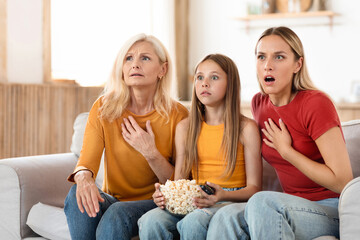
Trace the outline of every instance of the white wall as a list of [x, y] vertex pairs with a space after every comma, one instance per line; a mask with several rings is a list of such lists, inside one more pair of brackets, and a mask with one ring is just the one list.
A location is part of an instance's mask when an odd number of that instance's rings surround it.
[[[64, 78], [75, 79], [82, 85], [89, 86], [102, 84], [107, 80], [117, 53], [124, 41], [136, 34], [142, 32], [154, 35], [160, 39], [173, 54], [174, 50], [173, 27], [173, 1], [165, 0], [120, 0], [94, 1], [78, 0], [74, 1], [68, 0], [51, 1], [52, 27], [52, 64], [53, 76], [57, 78]], [[7, 44], [7, 66], [8, 82], [23, 83], [43, 83], [43, 19], [42, 0], [8, 0], [7, 5]], [[177, 91], [173, 90], [175, 96]]]
[[248, 33], [245, 27], [245, 22], [235, 20], [232, 18], [245, 15], [247, 1], [231, 0], [197, 0], [190, 2], [190, 53], [189, 66], [192, 71], [199, 60], [207, 54], [216, 52], [225, 54], [232, 58], [238, 65], [242, 87], [242, 97], [244, 101], [250, 101], [253, 95], [259, 90], [256, 78], [254, 48], [259, 35], [268, 27], [284, 25], [292, 28], [302, 40], [311, 77], [316, 85], [327, 93], [336, 101], [355, 101], [352, 95], [352, 85], [354, 81], [360, 83], [360, 77], [358, 69], [360, 52], [360, 16], [358, 12], [360, 2], [356, 0], [336, 1], [329, 1], [330, 8], [341, 15], [334, 18], [334, 24], [332, 30], [328, 24], [330, 20], [326, 17], [264, 20], [251, 21]]
[[42, 50], [42, 0], [33, 0], [29, 1], [19, 0], [11, 0], [7, 2], [7, 30], [8, 28], [7, 37], [7, 66], [8, 82], [25, 83], [43, 83]]

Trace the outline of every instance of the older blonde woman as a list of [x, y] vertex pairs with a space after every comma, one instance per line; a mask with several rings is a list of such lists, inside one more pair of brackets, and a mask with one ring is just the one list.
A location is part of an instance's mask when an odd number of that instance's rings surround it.
[[[77, 166], [68, 180], [76, 183], [71, 189], [65, 201], [65, 211], [72, 239], [128, 239], [138, 234], [137, 221], [145, 212], [157, 206], [151, 200], [155, 182], [164, 182], [173, 175], [175, 158], [174, 143], [175, 128], [178, 122], [187, 117], [188, 112], [185, 107], [171, 99], [169, 92], [171, 80], [171, 61], [165, 48], [157, 38], [141, 34], [128, 40], [120, 51], [115, 61], [111, 76], [102, 94], [94, 104], [90, 112], [85, 132], [83, 146]], [[105, 149], [105, 178], [102, 190], [96, 187], [94, 180], [98, 171], [102, 154]]]

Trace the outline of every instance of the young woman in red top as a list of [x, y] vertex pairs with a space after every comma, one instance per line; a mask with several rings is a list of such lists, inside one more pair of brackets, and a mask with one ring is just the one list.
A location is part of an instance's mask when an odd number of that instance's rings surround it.
[[210, 224], [208, 234], [208, 239], [219, 239], [220, 235], [222, 239], [257, 239], [312, 239], [324, 235], [339, 236], [338, 197], [344, 187], [352, 178], [352, 172], [349, 158], [346, 148], [339, 118], [332, 102], [327, 95], [315, 88], [308, 74], [302, 43], [298, 37], [291, 29], [285, 27], [269, 28], [260, 37], [256, 46], [257, 74], [261, 92], [255, 95], [252, 101], [252, 109], [254, 117], [262, 132], [263, 143], [262, 148], [262, 157], [275, 168], [283, 189], [285, 193], [265, 191], [258, 193], [251, 197], [246, 206], [245, 210], [235, 204], [221, 209], [214, 216]]

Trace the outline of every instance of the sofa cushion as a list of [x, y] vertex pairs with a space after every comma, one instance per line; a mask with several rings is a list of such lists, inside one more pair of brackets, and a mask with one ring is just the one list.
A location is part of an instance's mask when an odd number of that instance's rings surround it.
[[74, 131], [72, 138], [72, 143], [70, 148], [71, 152], [73, 152], [78, 158], [80, 155], [80, 154], [82, 146], [84, 134], [87, 121], [89, 113], [87, 112], [86, 112], [78, 115], [75, 120], [74, 123], [73, 127]]
[[70, 234], [68, 228], [66, 217], [62, 207], [60, 208], [43, 204], [39, 202], [32, 207], [29, 213], [27, 220], [27, 224], [33, 231], [42, 236], [48, 239], [61, 240], [71, 240]]
[[26, 224], [28, 214], [32, 206], [40, 201], [53, 206], [63, 207], [65, 198], [71, 186], [66, 180], [68, 173], [74, 169], [76, 162], [76, 156], [72, 153], [64, 153], [62, 154], [54, 154], [4, 159], [0, 161], [0, 204], [0, 233], [0, 239], [20, 239], [37, 236]]
[[360, 229], [357, 223], [355, 222], [359, 222], [360, 216], [359, 200], [360, 196], [360, 177], [357, 177], [348, 183], [343, 190], [340, 197], [339, 202], [340, 229], [340, 235], [341, 239], [346, 240], [358, 239], [360, 235]]
[[342, 123], [342, 127], [346, 143], [346, 145], [349, 155], [353, 172], [354, 178], [360, 176], [360, 149], [359, 145], [360, 141], [360, 120], [351, 120], [353, 121], [344, 122]]
[[22, 235], [21, 235], [19, 227], [21, 223], [21, 216], [20, 205], [21, 207], [20, 190], [19, 186], [20, 184], [19, 179], [15, 170], [10, 166], [4, 164], [4, 160], [0, 160], [0, 202], [2, 206], [0, 209], [1, 210], [0, 217], [0, 228], [1, 238], [6, 239], [21, 239]]

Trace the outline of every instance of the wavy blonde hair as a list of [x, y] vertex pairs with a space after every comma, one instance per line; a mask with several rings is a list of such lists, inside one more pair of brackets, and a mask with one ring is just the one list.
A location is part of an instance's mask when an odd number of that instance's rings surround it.
[[[313, 83], [309, 75], [307, 67], [305, 58], [304, 49], [301, 41], [297, 34], [289, 28], [282, 26], [278, 27], [273, 27], [268, 29], [263, 32], [257, 42], [255, 49], [255, 54], [257, 54], [257, 47], [261, 39], [267, 36], [274, 35], [280, 36], [290, 47], [295, 56], [295, 61], [299, 60], [302, 56], [303, 60], [302, 66], [298, 72], [294, 74], [292, 84], [292, 92], [304, 90], [318, 90]], [[265, 93], [260, 83], [259, 85], [262, 93]]]
[[167, 71], [163, 77], [164, 78], [158, 80], [156, 90], [153, 101], [154, 101], [154, 107], [157, 112], [168, 120], [170, 112], [174, 102], [170, 96], [170, 90], [172, 79], [172, 63], [168, 52], [162, 43], [156, 37], [142, 33], [131, 37], [123, 46], [119, 52], [115, 60], [110, 77], [100, 97], [102, 101], [102, 106], [100, 109], [100, 117], [111, 122], [115, 119], [121, 116], [123, 112], [130, 103], [130, 92], [129, 88], [125, 83], [123, 75], [123, 67], [124, 59], [128, 51], [134, 44], [142, 41], [151, 43], [154, 48], [155, 52], [159, 58], [161, 64], [167, 63]]
[[[240, 94], [241, 88], [238, 70], [234, 62], [228, 57], [221, 54], [210, 54], [203, 59], [196, 67], [195, 72], [196, 73], [198, 66], [202, 63], [208, 60], [211, 60], [218, 64], [227, 75], [227, 83], [225, 99], [224, 126], [224, 131], [221, 148], [223, 150], [225, 170], [223, 176], [227, 175], [229, 177], [233, 174], [236, 164], [238, 144], [240, 139], [240, 135], [242, 130], [242, 121], [244, 117], [240, 112]], [[202, 122], [205, 118], [205, 107], [196, 96], [195, 86], [193, 86], [192, 100], [189, 117], [189, 126], [186, 138], [185, 149], [184, 165], [182, 168], [182, 174], [187, 175], [194, 169], [196, 173], [196, 177], [198, 178], [198, 171], [199, 165], [197, 148], [197, 144]]]

